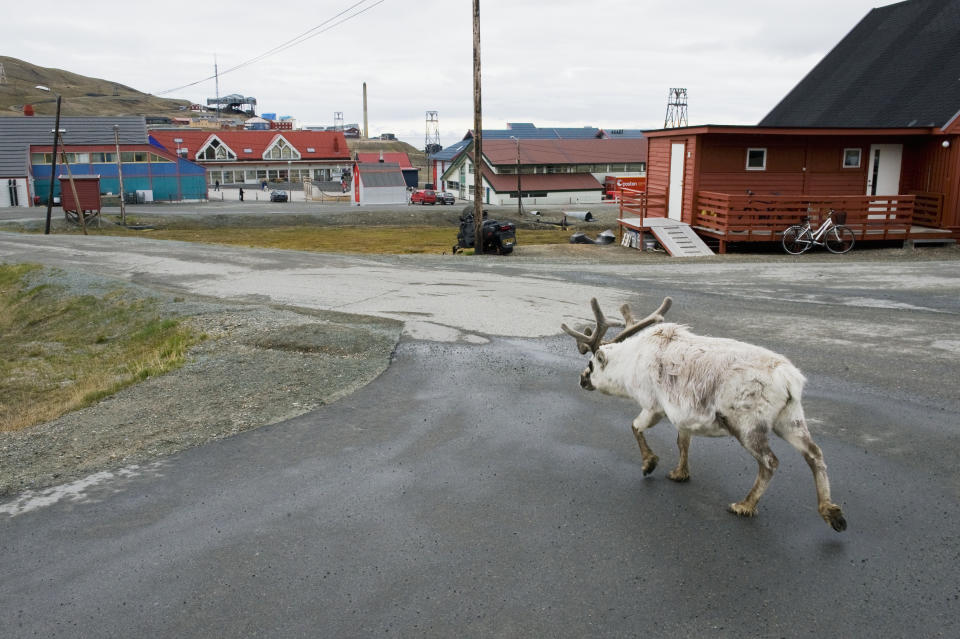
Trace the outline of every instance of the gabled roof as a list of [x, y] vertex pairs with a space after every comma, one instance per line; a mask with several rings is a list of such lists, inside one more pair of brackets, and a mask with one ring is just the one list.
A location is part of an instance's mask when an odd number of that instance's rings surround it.
[[[403, 152], [383, 152], [383, 159], [385, 163], [397, 163], [401, 169], [411, 169], [413, 168], [407, 153]], [[357, 152], [357, 161], [361, 163], [379, 163], [380, 157], [380, 152]]]
[[399, 164], [395, 162], [386, 162], [381, 163], [378, 161], [373, 163], [358, 163], [358, 172], [364, 188], [398, 187], [406, 187], [406, 181], [405, 181]]
[[[531, 123], [508, 123], [508, 129], [482, 129], [482, 136], [484, 140], [508, 139], [512, 138], [525, 139], [587, 139], [599, 137], [600, 129], [593, 127], [570, 127], [564, 128], [548, 127], [540, 128]], [[474, 132], [470, 129], [463, 138], [471, 140], [474, 136]]]
[[[542, 140], [523, 140], [519, 143], [520, 165], [570, 164], [637, 163], [647, 161], [647, 139], [594, 139], [577, 140], [560, 139]], [[489, 163], [496, 165], [515, 164], [517, 160], [517, 142], [510, 140], [490, 140], [483, 143], [483, 154]]]
[[601, 129], [598, 137], [613, 139], [639, 139], [643, 137], [643, 130], [639, 129], [611, 129]]
[[164, 129], [151, 131], [151, 137], [159, 144], [174, 153], [179, 146], [175, 139], [180, 139], [179, 148], [188, 148], [188, 156], [192, 158], [214, 135], [236, 153], [238, 161], [254, 161], [263, 162], [263, 154], [280, 135], [301, 154], [301, 160], [337, 160], [350, 161], [350, 153], [342, 131], [297, 131], [219, 130], [215, 131]]
[[[29, 147], [33, 144], [51, 144], [55, 118], [50, 116], [35, 116], [31, 117], [0, 117], [0, 177], [25, 177], [29, 161]], [[144, 116], [131, 116], [129, 117], [61, 117], [60, 128], [64, 130], [63, 138], [66, 145], [114, 144], [114, 125], [118, 126], [120, 144], [147, 144], [147, 132]]]
[[[585, 191], [602, 190], [603, 186], [589, 173], [562, 173], [558, 174], [521, 174], [521, 188], [524, 193], [531, 191], [545, 191], [549, 192], [568, 191]], [[517, 174], [495, 174], [488, 167], [482, 166], [482, 173], [483, 177], [497, 193], [516, 192], [517, 188]]]
[[910, 0], [871, 10], [853, 29], [759, 124], [768, 127], [944, 127], [960, 110], [960, 0]]
[[456, 143], [429, 156], [428, 159], [442, 161], [452, 160], [471, 144], [472, 136], [470, 138], [461, 140]]

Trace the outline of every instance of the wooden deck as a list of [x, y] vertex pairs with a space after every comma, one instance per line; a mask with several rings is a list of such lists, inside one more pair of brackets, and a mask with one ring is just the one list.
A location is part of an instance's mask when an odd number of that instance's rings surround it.
[[[960, 235], [956, 230], [937, 228], [943, 198], [938, 194], [920, 193], [891, 196], [835, 196], [819, 197], [797, 196], [754, 196], [702, 191], [696, 194], [696, 212], [691, 227], [704, 239], [713, 241], [719, 253], [725, 253], [729, 243], [779, 242], [785, 229], [809, 218], [815, 229], [831, 210], [840, 212], [844, 225], [853, 231], [858, 242], [875, 241], [905, 241], [912, 240], [928, 242], [957, 240]], [[667, 211], [665, 195], [625, 191], [621, 206], [621, 228], [638, 228], [633, 218], [639, 218], [641, 231], [648, 228], [640, 221], [646, 218], [664, 218]]]

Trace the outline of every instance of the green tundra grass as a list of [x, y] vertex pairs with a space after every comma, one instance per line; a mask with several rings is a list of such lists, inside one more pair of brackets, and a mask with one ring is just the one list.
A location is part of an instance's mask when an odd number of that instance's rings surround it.
[[175, 319], [163, 317], [153, 300], [133, 298], [119, 290], [100, 295], [70, 293], [66, 287], [48, 283], [36, 283], [40, 278], [31, 277], [41, 266], [0, 264], [0, 431], [13, 431], [53, 419], [68, 412], [91, 404], [129, 385], [180, 366], [184, 361], [187, 349], [201, 338]]

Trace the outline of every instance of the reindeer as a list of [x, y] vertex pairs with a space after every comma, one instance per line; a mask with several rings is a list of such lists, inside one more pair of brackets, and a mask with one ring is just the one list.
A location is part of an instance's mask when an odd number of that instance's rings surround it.
[[831, 502], [829, 479], [821, 450], [812, 440], [800, 401], [805, 378], [787, 358], [764, 348], [730, 339], [701, 336], [691, 333], [686, 326], [662, 322], [673, 301], [668, 296], [657, 310], [637, 322], [626, 304], [620, 308], [626, 327], [612, 340], [602, 341], [607, 329], [620, 324], [608, 322], [595, 299], [590, 300], [597, 326], [578, 332], [562, 323], [561, 328], [576, 339], [581, 354], [592, 353], [590, 361], [579, 377], [582, 389], [635, 400], [643, 408], [631, 426], [641, 452], [643, 476], [653, 473], [659, 460], [645, 440], [644, 432], [666, 416], [678, 430], [679, 462], [666, 476], [677, 483], [689, 481], [688, 451], [692, 436], [734, 436], [757, 461], [760, 470], [752, 489], [742, 501], [730, 504], [729, 511], [741, 516], [752, 516], [779, 463], [767, 442], [771, 430], [796, 448], [812, 470], [817, 493], [819, 515], [838, 533], [847, 527], [840, 507]]

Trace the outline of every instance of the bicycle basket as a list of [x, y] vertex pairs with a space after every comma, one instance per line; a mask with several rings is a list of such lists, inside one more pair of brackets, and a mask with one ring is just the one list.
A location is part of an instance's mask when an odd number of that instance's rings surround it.
[[840, 225], [845, 224], [847, 215], [846, 211], [833, 211], [832, 218], [835, 224]]

